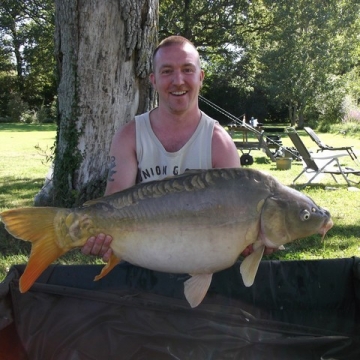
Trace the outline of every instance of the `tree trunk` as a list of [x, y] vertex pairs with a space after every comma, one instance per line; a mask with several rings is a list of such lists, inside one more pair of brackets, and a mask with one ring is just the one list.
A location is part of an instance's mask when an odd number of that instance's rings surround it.
[[294, 109], [292, 101], [289, 101], [288, 106], [288, 114], [291, 125], [291, 127], [295, 126]]
[[303, 129], [304, 127], [304, 113], [301, 109], [298, 113], [298, 127], [299, 129]]
[[37, 196], [36, 204], [63, 206], [78, 205], [89, 199], [103, 195], [107, 174], [107, 158], [113, 134], [118, 127], [132, 119], [134, 115], [148, 110], [154, 106], [155, 97], [148, 79], [151, 66], [152, 53], [157, 42], [158, 0], [86, 0], [55, 0], [56, 25], [55, 38], [55, 50], [58, 66], [59, 79], [58, 94], [58, 128], [53, 175], [50, 185]]

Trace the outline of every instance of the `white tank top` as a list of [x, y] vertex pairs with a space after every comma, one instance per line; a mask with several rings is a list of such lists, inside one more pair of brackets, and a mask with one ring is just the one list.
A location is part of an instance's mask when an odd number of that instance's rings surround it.
[[198, 126], [193, 134], [186, 144], [178, 151], [174, 152], [167, 152], [153, 131], [150, 122], [149, 112], [135, 116], [136, 132], [136, 147], [138, 166], [138, 182], [148, 182], [154, 180], [160, 180], [166, 177], [181, 174], [188, 169], [208, 169], [212, 168], [212, 162], [211, 149], [213, 132], [216, 121], [203, 112]]

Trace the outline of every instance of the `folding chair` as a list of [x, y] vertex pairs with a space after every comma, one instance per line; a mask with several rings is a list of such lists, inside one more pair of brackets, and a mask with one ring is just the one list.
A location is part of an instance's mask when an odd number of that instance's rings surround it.
[[353, 150], [353, 146], [334, 147], [324, 144], [315, 132], [314, 130], [309, 127], [304, 127], [304, 129], [313, 141], [317, 144], [319, 148], [317, 152], [326, 150], [335, 151], [347, 151], [347, 152], [353, 161], [358, 165], [360, 165], [356, 155]]
[[[355, 170], [351, 168], [347, 167], [342, 167], [339, 162], [339, 158], [348, 155], [343, 153], [334, 154], [330, 156], [316, 155], [310, 153], [304, 144], [297, 132], [292, 128], [287, 128], [287, 133], [301, 157], [304, 165], [304, 167], [300, 174], [293, 179], [293, 184], [305, 173], [311, 174], [310, 178], [306, 184], [301, 187], [305, 187], [311, 183], [318, 175], [323, 174], [330, 174], [336, 182], [338, 182], [334, 175], [341, 175], [350, 187], [352, 182], [356, 184], [360, 183], [349, 179], [349, 174], [360, 176], [360, 170]], [[321, 160], [321, 165], [319, 161], [319, 160]]]

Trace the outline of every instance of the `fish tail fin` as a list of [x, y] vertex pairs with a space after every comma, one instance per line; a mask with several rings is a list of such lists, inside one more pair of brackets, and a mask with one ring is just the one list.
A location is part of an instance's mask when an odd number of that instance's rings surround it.
[[28, 263], [24, 272], [20, 279], [20, 291], [25, 292], [29, 289], [43, 271], [55, 260], [67, 251], [58, 246], [56, 242], [56, 235], [54, 225], [54, 219], [59, 209], [48, 207], [49, 208], [40, 207], [38, 208], [22, 208], [5, 211], [0, 214], [2, 221], [5, 225], [6, 230], [15, 237], [32, 243], [31, 253]]

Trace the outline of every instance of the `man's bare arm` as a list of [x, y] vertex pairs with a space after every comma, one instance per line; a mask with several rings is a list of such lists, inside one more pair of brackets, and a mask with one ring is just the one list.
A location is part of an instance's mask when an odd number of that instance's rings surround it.
[[212, 141], [212, 168], [223, 168], [240, 167], [240, 158], [236, 147], [231, 137], [226, 131], [220, 124], [216, 124], [214, 128], [213, 136]]
[[[105, 191], [105, 195], [109, 195], [135, 185], [137, 173], [137, 168], [135, 132], [135, 126], [134, 122], [130, 122], [121, 129], [114, 135], [111, 146], [109, 157], [107, 185]], [[106, 263], [110, 259], [112, 252], [110, 245], [113, 238], [109, 235], [101, 233], [96, 236], [90, 237], [82, 248], [81, 250], [83, 254], [101, 256]]]

